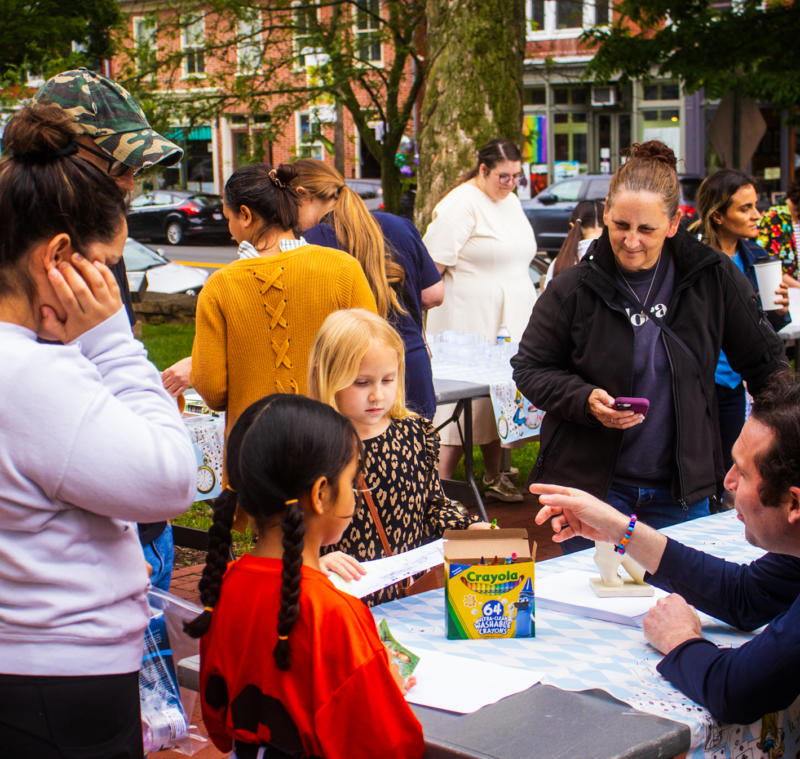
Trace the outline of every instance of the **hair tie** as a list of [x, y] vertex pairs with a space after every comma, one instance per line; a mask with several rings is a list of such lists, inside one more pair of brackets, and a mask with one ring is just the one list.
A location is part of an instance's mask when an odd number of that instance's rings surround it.
[[288, 640], [288, 636], [281, 636], [279, 635], [278, 637], [279, 641], [286, 641]]
[[214, 608], [215, 607], [205, 606], [204, 609], [204, 611], [213, 612]]
[[290, 499], [292, 500], [287, 500], [285, 503], [286, 506], [288, 506], [292, 504], [300, 502], [297, 500], [299, 499]]
[[236, 494], [236, 490], [233, 488], [228, 484], [226, 484], [225, 489], [230, 491]]
[[280, 188], [285, 188], [286, 185], [279, 179], [277, 177], [277, 170], [274, 168], [269, 171], [268, 176], [275, 185]]
[[577, 224], [582, 223], [582, 220], [579, 218], [572, 223]]
[[52, 151], [35, 151], [24, 153], [18, 153], [14, 150], [14, 156], [21, 160], [34, 163], [43, 163], [77, 154], [79, 150], [79, 143], [72, 141], [63, 148]]

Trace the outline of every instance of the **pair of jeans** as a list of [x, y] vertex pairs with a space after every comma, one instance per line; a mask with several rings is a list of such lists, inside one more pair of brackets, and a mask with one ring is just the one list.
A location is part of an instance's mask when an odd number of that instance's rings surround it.
[[152, 586], [168, 593], [170, 587], [174, 556], [174, 544], [171, 524], [167, 526], [158, 538], [143, 546], [144, 558], [153, 568], [151, 579]]
[[[745, 422], [746, 404], [746, 397], [744, 384], [740, 383], [737, 387], [732, 389], [726, 386], [716, 384], [715, 388], [718, 402], [718, 414], [719, 428], [722, 445], [722, 452], [726, 475], [732, 466], [732, 448], [739, 436]], [[724, 491], [724, 481], [717, 483], [717, 496], [720, 503], [722, 503]]]
[[[709, 499], [705, 498], [690, 505], [686, 511], [673, 499], [670, 488], [638, 488], [613, 482], [606, 497], [606, 502], [625, 515], [637, 514], [636, 518], [654, 529], [658, 529], [709, 515]], [[581, 537], [575, 537], [561, 544], [563, 553], [567, 554], [593, 547], [593, 542]]]

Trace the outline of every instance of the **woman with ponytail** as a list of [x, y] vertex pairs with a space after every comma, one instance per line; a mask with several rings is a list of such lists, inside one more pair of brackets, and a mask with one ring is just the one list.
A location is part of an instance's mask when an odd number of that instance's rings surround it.
[[[254, 759], [262, 754], [279, 759], [300, 756], [330, 759], [414, 759], [424, 754], [423, 730], [402, 696], [414, 681], [403, 682], [379, 638], [372, 615], [360, 600], [336, 590], [320, 566], [320, 548], [338, 541], [351, 522], [356, 508], [355, 482], [362, 467], [361, 444], [351, 423], [330, 407], [302, 396], [272, 395], [253, 403], [241, 414], [230, 435], [226, 451], [228, 485], [215, 503], [210, 545], [200, 587], [204, 612], [187, 626], [187, 633], [201, 638], [201, 694], [204, 723], [215, 745], [224, 753], [235, 749], [236, 759]], [[254, 551], [228, 566], [233, 516], [238, 505], [258, 528]]]
[[407, 219], [388, 213], [370, 213], [357, 193], [347, 186], [344, 179], [335, 168], [320, 160], [302, 159], [292, 164], [298, 175], [293, 182], [300, 199], [300, 221], [304, 238], [309, 242], [346, 251], [361, 264], [377, 303], [378, 313], [389, 321], [402, 337], [406, 356], [405, 382], [408, 408], [426, 419], [433, 418], [436, 407], [430, 359], [424, 337], [423, 312], [442, 303], [444, 290], [442, 279], [415, 226]]
[[[252, 164], [234, 172], [225, 185], [223, 209], [232, 234], [239, 244], [247, 242], [256, 253], [251, 257], [242, 258], [211, 275], [201, 292], [197, 304], [196, 333], [191, 362], [191, 384], [211, 409], [226, 412], [226, 437], [242, 412], [253, 402], [273, 392], [305, 394], [309, 352], [318, 329], [329, 314], [340, 309], [361, 308], [376, 312], [375, 300], [360, 265], [344, 252], [308, 244], [294, 245], [299, 219], [298, 194], [291, 185], [297, 174], [292, 165]], [[244, 518], [240, 516], [235, 529], [244, 530]]]
[[601, 236], [604, 228], [603, 216], [605, 211], [603, 202], [595, 200], [585, 200], [577, 204], [570, 217], [569, 224], [569, 232], [557, 256], [550, 264], [544, 283], [545, 289], [553, 278], [562, 271], [579, 263], [587, 252], [592, 242]]
[[[0, 392], [4, 415], [0, 430], [0, 752], [4, 757], [141, 759], [143, 753], [138, 678], [149, 612], [146, 595], [150, 582], [134, 522], [150, 523], [178, 516], [189, 507], [196, 489], [196, 457], [175, 403], [162, 387], [159, 375], [133, 334], [110, 266], [121, 258], [127, 234], [125, 197], [112, 176], [80, 155], [73, 117], [58, 106], [37, 104], [19, 109], [5, 126], [0, 167]], [[44, 346], [38, 339], [60, 342]]]

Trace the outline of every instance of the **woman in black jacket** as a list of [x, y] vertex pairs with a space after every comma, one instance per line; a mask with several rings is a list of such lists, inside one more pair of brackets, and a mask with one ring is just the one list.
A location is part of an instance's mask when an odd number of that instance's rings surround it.
[[[680, 229], [679, 185], [674, 154], [665, 144], [654, 141], [632, 147], [629, 159], [612, 178], [605, 214], [606, 230], [582, 262], [557, 276], [536, 303], [513, 364], [517, 388], [546, 414], [542, 425], [540, 454], [528, 482], [546, 482], [584, 489], [628, 514], [633, 512], [656, 529], [707, 514], [723, 469], [713, 378], [721, 348], [755, 394], [785, 358], [783, 344], [767, 321], [749, 281], [732, 262]], [[641, 397], [650, 401], [647, 416], [613, 408], [616, 397]], [[562, 544], [567, 552], [589, 547], [590, 542], [580, 537]]]

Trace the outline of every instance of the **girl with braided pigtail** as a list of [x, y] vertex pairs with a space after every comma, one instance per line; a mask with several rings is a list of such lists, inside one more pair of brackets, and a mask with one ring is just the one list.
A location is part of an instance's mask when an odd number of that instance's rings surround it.
[[[187, 626], [187, 632], [201, 640], [201, 694], [204, 722], [215, 745], [225, 753], [234, 749], [237, 759], [255, 758], [263, 746], [270, 757], [324, 757], [328, 759], [364, 759], [377, 756], [401, 759], [421, 757], [425, 750], [421, 727], [402, 696], [414, 679], [404, 683], [390, 663], [370, 613], [360, 600], [337, 591], [320, 564], [320, 548], [338, 541], [355, 515], [355, 482], [361, 469], [361, 444], [351, 423], [330, 407], [302, 396], [275, 394], [255, 402], [242, 413], [231, 432], [226, 449], [228, 485], [216, 503], [206, 564], [200, 586], [204, 612]], [[258, 536], [253, 551], [228, 565], [233, 519], [237, 505], [252, 520]]]

